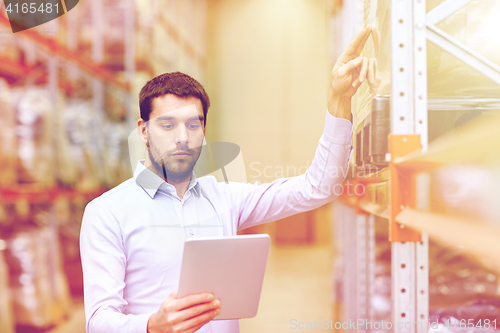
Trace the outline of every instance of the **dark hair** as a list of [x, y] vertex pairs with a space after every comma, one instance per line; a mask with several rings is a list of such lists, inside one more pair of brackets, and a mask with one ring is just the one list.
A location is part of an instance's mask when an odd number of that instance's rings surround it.
[[156, 98], [168, 94], [172, 94], [181, 97], [196, 97], [201, 101], [206, 125], [207, 114], [210, 103], [208, 95], [200, 83], [189, 75], [179, 72], [172, 72], [159, 75], [147, 82], [141, 90], [139, 94], [140, 113], [141, 117], [144, 121], [149, 121], [151, 110], [152, 101]]

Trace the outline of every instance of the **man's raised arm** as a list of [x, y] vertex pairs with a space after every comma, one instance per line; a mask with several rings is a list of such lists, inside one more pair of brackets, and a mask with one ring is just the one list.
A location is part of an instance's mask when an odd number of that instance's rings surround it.
[[326, 118], [324, 132], [319, 141], [315, 156], [309, 168], [305, 174], [295, 177], [278, 179], [268, 184], [231, 184], [227, 187], [238, 212], [238, 222], [237, 229], [243, 229], [258, 224], [274, 221], [298, 213], [316, 208], [333, 200], [340, 195], [342, 189], [341, 184], [346, 175], [349, 161], [352, 151], [352, 132], [351, 99], [361, 84], [370, 73], [373, 67], [368, 65], [368, 59], [360, 57], [361, 52], [371, 32], [371, 26], [359, 32], [336, 62], [332, 72], [332, 82], [328, 95]]

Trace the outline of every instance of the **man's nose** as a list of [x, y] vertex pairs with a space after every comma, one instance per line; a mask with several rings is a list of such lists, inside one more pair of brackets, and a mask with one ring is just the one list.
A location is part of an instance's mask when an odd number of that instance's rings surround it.
[[179, 126], [178, 125], [175, 134], [175, 142], [178, 143], [187, 143], [188, 139], [188, 132], [186, 126], [182, 125]]

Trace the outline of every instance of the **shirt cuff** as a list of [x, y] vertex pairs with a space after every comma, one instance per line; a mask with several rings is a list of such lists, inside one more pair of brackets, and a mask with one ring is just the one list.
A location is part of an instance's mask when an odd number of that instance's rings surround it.
[[147, 333], [147, 328], [149, 319], [153, 313], [148, 313], [150, 314], [143, 314], [135, 315], [131, 323], [131, 328], [130, 332], [136, 332]]
[[353, 123], [347, 119], [336, 117], [330, 114], [327, 109], [326, 115], [324, 131], [324, 135], [326, 140], [332, 142], [332, 143], [350, 145], [352, 144], [352, 135]]

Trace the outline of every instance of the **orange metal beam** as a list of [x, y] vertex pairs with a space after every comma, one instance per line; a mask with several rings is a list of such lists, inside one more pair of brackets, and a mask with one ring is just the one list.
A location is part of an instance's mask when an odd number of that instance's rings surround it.
[[[24, 36], [30, 39], [37, 44], [49, 48], [52, 53], [76, 64], [81, 69], [97, 77], [106, 82], [114, 84], [130, 92], [130, 84], [121, 80], [113, 73], [102, 66], [82, 57], [78, 54], [69, 50], [68, 48], [58, 43], [55, 39], [43, 36], [34, 30], [30, 29], [16, 33], [20, 36]], [[5, 16], [0, 14], [0, 23], [10, 29], [10, 22]]]
[[390, 134], [388, 143], [391, 160], [389, 163], [389, 173], [390, 185], [389, 189], [390, 203], [389, 240], [392, 242], [421, 242], [421, 234], [418, 232], [400, 223], [396, 222], [396, 217], [401, 211], [405, 207], [415, 208], [416, 198], [415, 173], [400, 167], [393, 161], [397, 158], [404, 156], [414, 151], [421, 150], [420, 135], [416, 134], [400, 135], [402, 134]]

